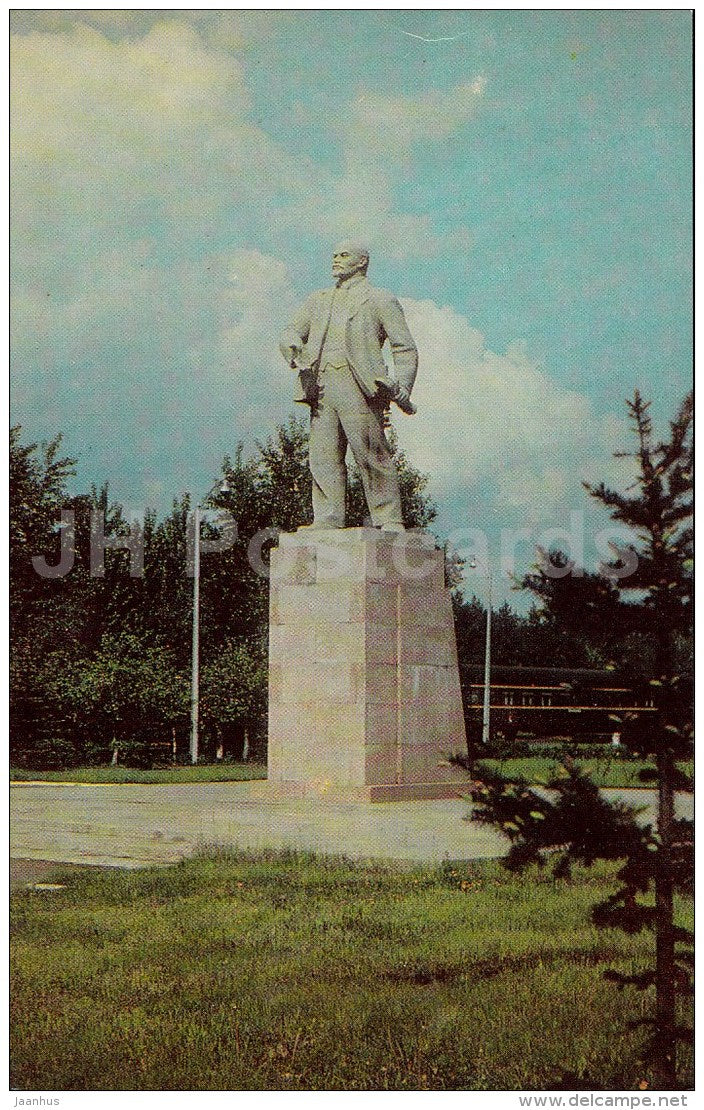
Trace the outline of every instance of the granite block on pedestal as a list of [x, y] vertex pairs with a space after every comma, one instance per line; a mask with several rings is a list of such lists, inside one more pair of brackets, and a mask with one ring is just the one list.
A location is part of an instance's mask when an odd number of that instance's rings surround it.
[[315, 794], [377, 800], [453, 797], [466, 790], [467, 776], [448, 761], [451, 754], [467, 750], [450, 594], [444, 583], [444, 555], [430, 535], [422, 532], [386, 533], [371, 528], [335, 530], [303, 530], [279, 535], [279, 546], [271, 552], [268, 779], [272, 789], [283, 794]]

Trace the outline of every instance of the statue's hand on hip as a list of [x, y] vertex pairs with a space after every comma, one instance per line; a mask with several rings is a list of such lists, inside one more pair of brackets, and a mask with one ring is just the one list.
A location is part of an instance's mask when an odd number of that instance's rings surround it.
[[417, 411], [416, 407], [412, 402], [410, 398], [410, 392], [403, 386], [397, 382], [393, 399], [401, 411], [408, 415], [414, 415]]

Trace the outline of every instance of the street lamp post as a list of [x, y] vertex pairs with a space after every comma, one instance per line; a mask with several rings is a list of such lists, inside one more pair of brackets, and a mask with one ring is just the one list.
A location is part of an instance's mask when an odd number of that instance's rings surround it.
[[191, 708], [190, 757], [191, 764], [197, 764], [199, 756], [199, 675], [200, 653], [200, 567], [201, 541], [200, 537], [201, 513], [203, 505], [210, 497], [217, 487], [219, 492], [224, 494], [230, 492], [230, 487], [224, 477], [220, 483], [215, 483], [203, 500], [195, 505], [194, 512], [193, 582], [192, 627]]
[[491, 630], [492, 608], [492, 580], [490, 567], [487, 568], [488, 588], [487, 617], [486, 623], [485, 646], [484, 685], [482, 734], [482, 745], [488, 745], [490, 740], [490, 690], [491, 654]]
[[[484, 679], [483, 694], [482, 735], [482, 745], [488, 745], [490, 738], [490, 714], [491, 640], [492, 604], [492, 582], [491, 567], [487, 561], [487, 605], [485, 643]], [[471, 569], [476, 569], [478, 564], [474, 558], [469, 564]]]

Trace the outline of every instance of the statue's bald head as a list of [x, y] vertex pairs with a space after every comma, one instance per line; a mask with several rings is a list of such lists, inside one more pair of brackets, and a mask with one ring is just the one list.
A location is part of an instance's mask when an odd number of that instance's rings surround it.
[[342, 280], [356, 273], [366, 273], [369, 262], [369, 251], [367, 247], [358, 242], [344, 240], [333, 249], [333, 276], [338, 280]]

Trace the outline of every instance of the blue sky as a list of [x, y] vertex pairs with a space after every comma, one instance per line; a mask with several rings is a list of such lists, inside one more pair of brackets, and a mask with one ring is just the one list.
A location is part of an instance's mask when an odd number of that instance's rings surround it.
[[502, 526], [528, 529], [521, 558], [529, 564], [533, 541], [589, 509], [579, 483], [583, 477], [624, 481], [625, 471], [610, 455], [625, 443], [624, 398], [639, 386], [660, 423], [670, 416], [690, 384], [690, 14], [685, 11], [26, 11], [12, 16], [13, 268], [13, 419], [39, 440], [64, 431], [67, 449], [79, 456], [79, 488], [109, 480], [113, 496], [134, 509], [150, 503], [163, 510], [183, 489], [204, 493], [239, 440], [250, 446], [292, 411], [290, 376], [277, 351], [277, 333], [294, 304], [310, 290], [329, 283], [329, 250], [343, 234], [362, 236], [372, 248], [371, 279], [401, 296], [421, 354], [416, 417], [395, 419], [401, 442], [416, 465], [431, 475], [443, 533], [474, 526], [496, 538]]

